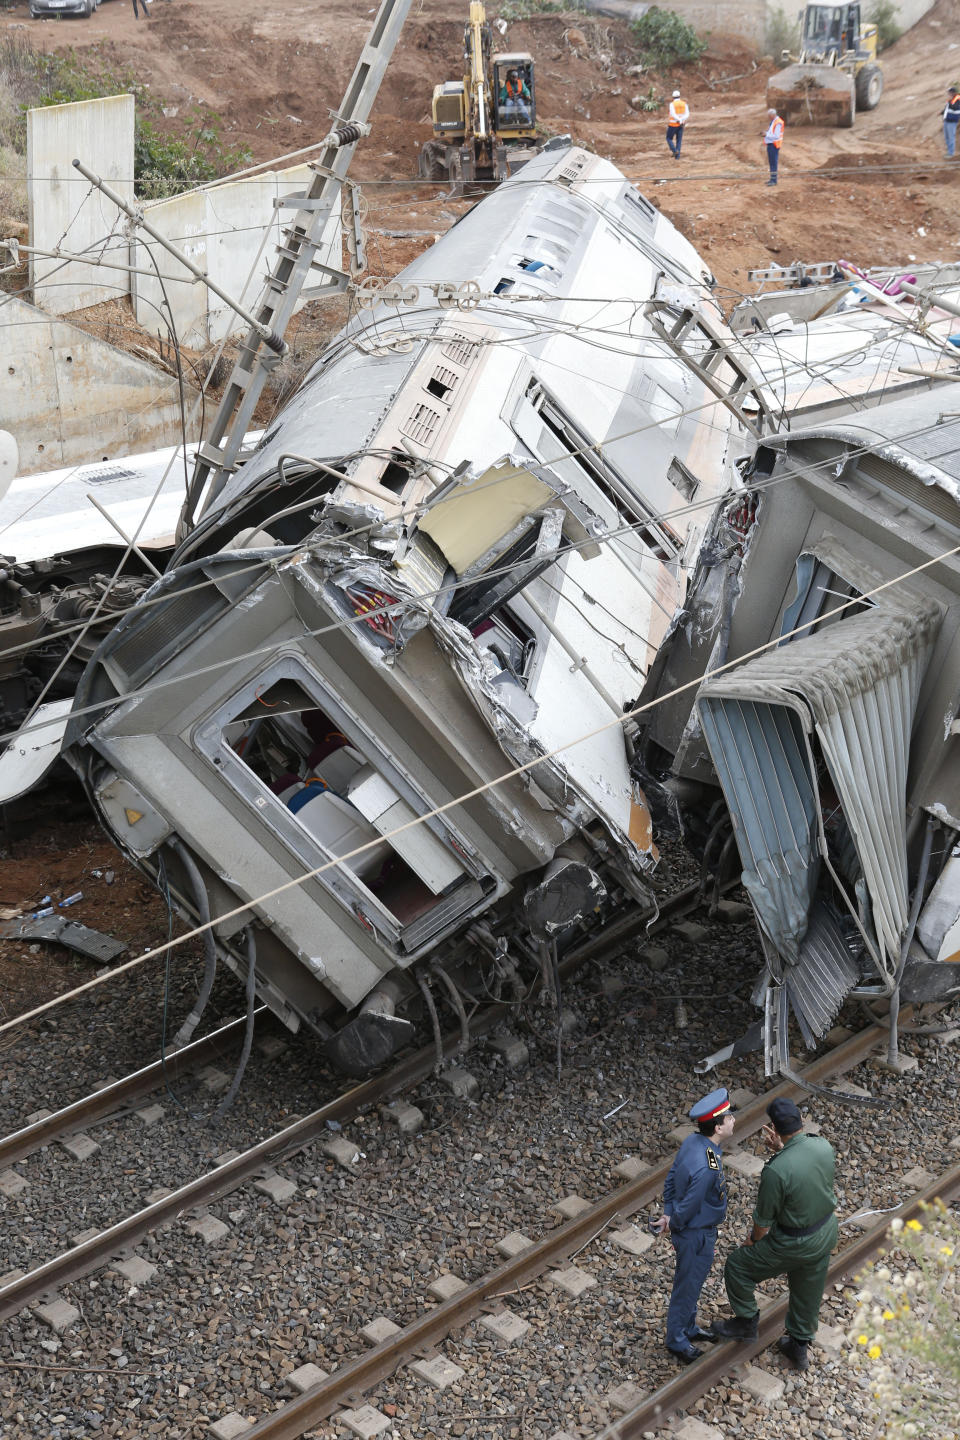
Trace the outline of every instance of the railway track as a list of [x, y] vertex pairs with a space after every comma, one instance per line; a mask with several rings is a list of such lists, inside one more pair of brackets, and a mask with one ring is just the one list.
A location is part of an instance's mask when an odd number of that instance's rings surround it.
[[[302, 1434], [341, 1409], [355, 1409], [356, 1399], [424, 1351], [429, 1351], [503, 1297], [556, 1270], [617, 1222], [625, 1222], [659, 1196], [670, 1160], [605, 1194], [581, 1213], [481, 1278], [434, 1307], [397, 1335], [339, 1368], [330, 1378], [250, 1429], [249, 1436], [283, 1440]], [[238, 1156], [0, 1288], [0, 1322], [52, 1296], [61, 1287], [130, 1252], [137, 1243], [157, 1228], [232, 1192], [262, 1172], [266, 1166], [298, 1152], [329, 1133], [329, 1121], [341, 1126], [354, 1116], [419, 1082], [430, 1073], [436, 1058], [431, 1045], [382, 1078], [362, 1084]], [[805, 1068], [803, 1079], [815, 1086], [856, 1066], [884, 1040], [885, 1028], [879, 1023], [864, 1029]], [[766, 1106], [774, 1094], [793, 1096], [803, 1092], [789, 1081], [744, 1108], [738, 1115], [738, 1142], [756, 1134], [765, 1122]], [[718, 1363], [713, 1355], [666, 1387], [653, 1404], [666, 1413], [686, 1405], [699, 1391], [682, 1388], [695, 1384], [701, 1367]], [[648, 1406], [639, 1429], [624, 1430], [624, 1437], [650, 1428]], [[444, 1050], [450, 1056], [456, 1051], [460, 1036], [451, 1036]], [[715, 1377], [712, 1367], [702, 1388], [707, 1389]], [[777, 1322], [771, 1318], [761, 1335]]]
[[[614, 1222], [624, 1221], [658, 1197], [673, 1158], [606, 1194], [569, 1221], [472, 1284], [456, 1291], [402, 1330], [351, 1361], [289, 1403], [242, 1432], [245, 1440], [294, 1440], [343, 1409], [355, 1414], [358, 1399], [402, 1366], [436, 1349], [440, 1342], [483, 1314], [494, 1301], [518, 1292], [521, 1288], [557, 1269], [603, 1234]], [[760, 1352], [779, 1334], [786, 1301], [768, 1308], [762, 1315], [760, 1339], [754, 1347], [722, 1345], [665, 1387], [635, 1412], [616, 1423], [630, 1428], [610, 1427], [603, 1435], [630, 1437], [641, 1435], [705, 1392], [730, 1365]], [[886, 1036], [885, 1026], [880, 1023], [866, 1028], [804, 1068], [803, 1079], [817, 1086], [858, 1065]], [[761, 1096], [737, 1113], [737, 1143], [758, 1133], [767, 1120], [766, 1109], [772, 1097], [802, 1095], [802, 1088], [788, 1081]], [[943, 1193], [946, 1199], [960, 1192], [960, 1165], [929, 1189], [930, 1195]], [[871, 1251], [865, 1237], [849, 1250], [854, 1269]], [[873, 1249], [878, 1249], [889, 1220], [866, 1232]], [[834, 1264], [842, 1268], [843, 1251]], [[919, 1208], [923, 1193], [910, 1209]]]
[[[0, 1287], [0, 1322], [130, 1250], [149, 1233], [190, 1211], [205, 1206], [254, 1178], [266, 1167], [302, 1150], [362, 1112], [410, 1089], [431, 1073], [439, 1058], [433, 1044], [406, 1058], [383, 1075], [356, 1086], [284, 1129], [86, 1240]], [[219, 1028], [208, 1036], [30, 1124], [0, 1140], [0, 1168], [9, 1167], [51, 1142], [63, 1139], [102, 1118], [128, 1109], [134, 1101], [222, 1055], [225, 1047], [242, 1033], [245, 1022], [242, 1018]], [[703, 904], [702, 886], [695, 882], [664, 902], [655, 913], [633, 916], [571, 950], [560, 966], [561, 977], [566, 980], [599, 955], [612, 952], [642, 930], [653, 936]], [[472, 1033], [478, 1038], [504, 1024], [511, 1012], [507, 1005], [492, 1005], [475, 1020]], [[461, 1052], [460, 1032], [447, 1036], [442, 1048], [443, 1059], [451, 1059]]]
[[[760, 1309], [757, 1340], [750, 1342], [728, 1342], [711, 1346], [701, 1358], [603, 1430], [597, 1440], [638, 1440], [643, 1434], [661, 1426], [675, 1413], [688, 1408], [711, 1389], [733, 1366], [745, 1364], [763, 1352], [783, 1333], [789, 1297], [784, 1296]], [[881, 1252], [893, 1215], [885, 1215], [858, 1236], [844, 1244], [833, 1257], [827, 1275], [827, 1286], [853, 1278], [864, 1265]], [[906, 1221], [920, 1214], [925, 1206], [939, 1198], [948, 1206], [960, 1199], [960, 1163], [943, 1172], [896, 1211], [897, 1217]], [[250, 1437], [259, 1432], [250, 1430]]]
[[[135, 1103], [215, 1060], [222, 1059], [230, 1044], [242, 1037], [246, 1023], [244, 1017], [223, 1025], [208, 1035], [118, 1080], [98, 1088], [86, 1096], [0, 1139], [0, 1171], [26, 1158], [44, 1145], [67, 1138], [94, 1123], [115, 1115], [127, 1113]], [[262, 1015], [266, 1007], [260, 1006], [255, 1014]]]
[[[517, 1256], [440, 1302], [396, 1335], [359, 1356], [338, 1364], [331, 1377], [244, 1432], [253, 1435], [298, 1435], [358, 1407], [362, 1396], [413, 1358], [432, 1354], [450, 1334], [461, 1329], [473, 1315], [502, 1311], [505, 1296], [568, 1267], [571, 1257], [620, 1225], [630, 1231], [629, 1219], [658, 1196], [669, 1160], [610, 1192]], [[9, 1319], [25, 1307], [48, 1302], [58, 1289], [114, 1260], [162, 1225], [237, 1189], [262, 1172], [265, 1166], [307, 1151], [334, 1126], [342, 1125], [427, 1078], [435, 1068], [436, 1054], [432, 1044], [383, 1077], [356, 1087], [223, 1164], [3, 1286], [0, 1290], [0, 1319]], [[565, 959], [564, 978], [587, 961], [624, 944], [640, 931], [656, 934], [700, 904], [699, 886], [691, 886], [663, 908], [655, 921], [640, 915], [601, 946], [593, 939]], [[838, 1050], [818, 1059], [803, 1078], [815, 1084], [858, 1064], [885, 1036], [880, 1023], [856, 1035]], [[738, 1141], [759, 1130], [771, 1093], [796, 1094], [796, 1087], [788, 1082], [739, 1113]], [[75, 1129], [82, 1113], [69, 1106], [47, 1120], [46, 1144], [59, 1124]], [[656, 1402], [662, 1412], [691, 1403], [671, 1380]], [[119, 1090], [86, 1097], [105, 1116], [117, 1111]], [[131, 1087], [125, 1102], [152, 1079], [150, 1066], [118, 1084]], [[447, 1038], [443, 1055], [453, 1058], [460, 1044], [459, 1032]], [[490, 1010], [486, 1028], [493, 1029], [507, 1017], [503, 1011]], [[3, 1144], [25, 1146], [32, 1126]], [[408, 1313], [423, 1303], [412, 1293], [404, 1304]], [[216, 1276], [215, 1251], [204, 1264]], [[687, 1371], [679, 1380], [693, 1385], [696, 1375]], [[274, 1383], [282, 1394], [284, 1379], [279, 1374]], [[735, 1360], [747, 1358], [741, 1346]]]

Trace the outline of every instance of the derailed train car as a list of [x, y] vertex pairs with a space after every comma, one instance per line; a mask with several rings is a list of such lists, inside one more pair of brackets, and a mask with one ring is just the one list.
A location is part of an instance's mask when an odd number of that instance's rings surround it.
[[767, 1071], [789, 1072], [788, 1021], [794, 1013], [808, 1046], [824, 1035], [848, 994], [926, 1001], [960, 993], [960, 448], [960, 425], [938, 389], [765, 439], [745, 475], [746, 494], [717, 509], [684, 605], [646, 680], [637, 748], [634, 765], [658, 820], [676, 823], [709, 867], [734, 846], [758, 921], [766, 962], [754, 998], [763, 1005]]
[[332, 1063], [356, 1074], [389, 1057], [440, 1000], [462, 1019], [477, 1002], [524, 993], [557, 939], [645, 898], [657, 852], [621, 718], [670, 624], [714, 499], [736, 485], [750, 421], [764, 406], [748, 366], [724, 361], [726, 394], [699, 362], [721, 353], [725, 330], [697, 253], [610, 164], [573, 148], [543, 155], [467, 215], [334, 341], [238, 472], [230, 477], [183, 540], [168, 570], [101, 645], [81, 683], [68, 733], [68, 756], [117, 842], [194, 921], [212, 916], [205, 992], [219, 955], [294, 1029], [305, 1023], [324, 1036]]

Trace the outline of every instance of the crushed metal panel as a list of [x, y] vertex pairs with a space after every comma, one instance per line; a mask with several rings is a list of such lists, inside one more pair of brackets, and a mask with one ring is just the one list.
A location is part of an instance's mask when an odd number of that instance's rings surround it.
[[[816, 800], [823, 860], [823, 821], [812, 773], [813, 754], [807, 749], [804, 775], [796, 769], [801, 747], [786, 748], [777, 765], [758, 765], [753, 759], [761, 732], [799, 740], [798, 730], [759, 712], [779, 707], [800, 717], [805, 738], [815, 732], [854, 844], [871, 905], [871, 934], [862, 933], [878, 970], [891, 982], [908, 913], [905, 813], [910, 734], [920, 685], [940, 620], [937, 609], [919, 606], [894, 613], [879, 608], [830, 625], [815, 634], [761, 655], [728, 674], [706, 679], [697, 703], [715, 765], [732, 812], [745, 868], [752, 878], [751, 895], [760, 894], [759, 917], [782, 957], [795, 963], [808, 928], [816, 876], [806, 859], [812, 844], [808, 801]], [[750, 715], [738, 737], [732, 717]], [[797, 796], [782, 789], [785, 776], [798, 785]], [[811, 903], [797, 907], [806, 883]]]
[[555, 491], [527, 469], [507, 462], [462, 480], [449, 495], [433, 504], [419, 522], [418, 529], [430, 536], [459, 576], [463, 574], [527, 516], [535, 512], [555, 498]]
[[56, 942], [100, 964], [106, 964], [128, 950], [126, 943], [61, 915], [51, 915], [36, 920], [20, 919], [0, 923], [0, 937], [7, 938]]
[[25, 794], [36, 785], [58, 759], [73, 699], [62, 699], [41, 705], [26, 729], [12, 740], [0, 757], [0, 804], [6, 804]]
[[916, 938], [930, 959], [946, 963], [960, 963], [960, 846], [953, 851], [931, 891], [918, 920]]

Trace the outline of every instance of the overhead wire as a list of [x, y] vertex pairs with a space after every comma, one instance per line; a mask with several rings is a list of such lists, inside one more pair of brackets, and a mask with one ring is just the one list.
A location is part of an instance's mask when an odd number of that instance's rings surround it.
[[[249, 915], [267, 902], [401, 834], [464, 805], [513, 779], [527, 774], [546, 762], [587, 741], [615, 729], [699, 686], [702, 678], [698, 676], [643, 704], [638, 704], [622, 714], [506, 771], [495, 777], [337, 857], [326, 861], [176, 937], [54, 999], [0, 1024], [0, 1034], [14, 1028], [155, 958], [181, 946], [214, 928], [243, 915]], [[902, 584], [913, 577], [960, 554], [960, 543], [820, 614], [820, 623], [833, 619], [848, 609]], [[804, 620], [801, 624], [712, 669], [711, 679], [721, 675], [809, 630], [809, 621]]]
[[[780, 171], [780, 177], [804, 178], [809, 177], [849, 180], [865, 175], [889, 174], [893, 175], [914, 174], [921, 178], [933, 171], [953, 174], [956, 168], [946, 159], [934, 159], [849, 165], [793, 166]], [[630, 183], [673, 184], [688, 182], [738, 182], [761, 178], [768, 173], [759, 166], [755, 169], [732, 171], [705, 171], [685, 170], [680, 173], [648, 171], [625, 175]], [[453, 203], [462, 198], [451, 193], [449, 180], [431, 180], [411, 176], [359, 177], [356, 184], [369, 189], [412, 188], [439, 191], [439, 195], [426, 197], [422, 203], [430, 203], [435, 199]], [[61, 177], [46, 175], [26, 176], [31, 183], [83, 184], [85, 177], [68, 174]], [[617, 183], [614, 176], [580, 176], [576, 180], [576, 188], [605, 185], [611, 187]], [[499, 188], [502, 181], [478, 178], [470, 181], [470, 192], [478, 192], [480, 197]], [[525, 179], [521, 172], [510, 180], [511, 192], [544, 183], [542, 177]], [[215, 188], [245, 176], [245, 172], [238, 172], [207, 183]], [[135, 177], [113, 177], [112, 184], [135, 183]], [[250, 168], [254, 170], [279, 162], [267, 159]], [[570, 149], [586, 150], [585, 146], [573, 139]]]
[[[605, 447], [629, 438], [634, 438], [645, 430], [658, 428], [660, 421], [651, 421], [643, 426], [639, 427], [615, 437], [609, 437], [598, 447], [602, 450]], [[714, 500], [708, 500], [704, 502], [699, 502], [692, 506], [687, 506], [679, 507], [675, 510], [666, 512], [659, 516], [651, 515], [648, 518], [648, 523], [655, 523], [659, 520], [664, 521], [668, 519], [673, 518], [699, 508], [701, 504], [712, 504]], [[717, 404], [720, 403], [715, 397], [712, 397], [701, 405], [689, 407], [677, 414], [683, 416], [697, 413], [700, 409], [715, 409]], [[573, 449], [568, 451], [569, 458], [576, 458], [579, 454], [593, 453], [598, 449], [597, 445], [589, 444], [577, 449]], [[13, 655], [27, 651], [32, 648], [28, 643], [21, 647], [16, 647], [9, 653]], [[304, 502], [304, 508], [310, 508], [311, 505], [320, 503], [322, 497], [318, 496], [315, 500]], [[70, 633], [70, 628], [66, 627], [60, 632], [65, 635]], [[555, 363], [558, 368], [566, 368], [559, 365], [559, 362], [553, 362], [548, 359], [546, 363]], [[138, 526], [137, 535], [139, 536], [142, 528], [142, 524]], [[627, 530], [638, 527], [631, 525], [623, 528]], [[115, 615], [118, 620], [124, 611], [122, 611]], [[269, 517], [263, 524], [270, 524]], [[726, 434], [729, 433], [725, 428], [722, 433]], [[44, 498], [53, 491], [47, 491]], [[163, 479], [166, 480], [166, 472]], [[608, 383], [601, 381], [601, 384]], [[609, 388], [617, 388], [612, 386]]]
[[[600, 450], [604, 448], [628, 439], [634, 439], [648, 430], [657, 430], [661, 422], [657, 420], [652, 420], [639, 427], [635, 427], [616, 436], [606, 438], [603, 442], [589, 443], [577, 448], [569, 449], [565, 458], [576, 458], [580, 455], [597, 453], [598, 445]], [[647, 518], [648, 523], [662, 522], [692, 512], [706, 504], [712, 504], [713, 500], [707, 500], [676, 508], [658, 515], [650, 514]], [[677, 417], [686, 417], [697, 414], [703, 410], [713, 410], [721, 402], [715, 397], [711, 396], [701, 404], [689, 407], [677, 412]], [[25, 643], [19, 647], [12, 647], [8, 654], [13, 655], [26, 652], [33, 648], [30, 643]], [[218, 520], [218, 524], [226, 523], [228, 517], [217, 512], [214, 518]], [[323, 497], [318, 495], [315, 502], [304, 502], [304, 508], [309, 508], [312, 503], [320, 503]], [[369, 529], [378, 522], [371, 522], [371, 526], [361, 527], [356, 533], [362, 533], [364, 529]], [[67, 635], [71, 633], [71, 627], [64, 627], [60, 633]], [[52, 489], [44, 493], [44, 497], [39, 497], [35, 504], [52, 493]], [[245, 506], [249, 502], [250, 496], [243, 496], [242, 501]], [[726, 428], [718, 426], [716, 428], [725, 434], [729, 433]], [[166, 481], [169, 467], [162, 478], [161, 485]], [[559, 366], [559, 362], [548, 361], [547, 363], [556, 363], [558, 368], [564, 368]], [[630, 525], [624, 529], [632, 529], [637, 527]], [[122, 611], [116, 614], [118, 619], [124, 612]], [[138, 537], [142, 528], [142, 524], [137, 531]], [[137, 604], [150, 604], [148, 600]], [[269, 517], [264, 523], [269, 525]], [[709, 423], [701, 419], [701, 423]]]
[[[602, 327], [585, 324], [578, 325], [574, 322], [572, 326], [566, 326], [567, 333], [576, 333], [580, 340], [584, 340], [583, 329], [594, 329], [599, 333], [605, 335], [609, 341], [610, 335], [610, 327]], [[116, 580], [119, 570], [115, 574], [108, 586], [106, 591], [95, 609], [94, 614], [87, 623], [86, 627], [81, 633], [85, 633], [96, 620]], [[595, 302], [601, 305], [601, 309], [611, 305], [617, 305], [621, 303], [625, 303], [631, 306], [635, 315], [640, 306], [641, 302], [625, 297], [624, 301], [614, 300], [605, 297], [601, 300]], [[133, 545], [139, 536], [143, 527], [146, 522], [146, 517], [156, 500], [158, 492], [157, 490], [140, 522], [133, 540]], [[183, 427], [184, 441], [186, 437], [186, 429], [184, 423], [182, 399], [182, 366], [178, 359], [178, 381], [180, 386], [181, 396], [181, 423]], [[175, 331], [172, 332], [175, 352], [179, 358], [180, 349]], [[147, 247], [152, 262], [157, 270], [158, 279], [160, 279], [160, 273], [155, 258], [150, 247]], [[612, 346], [608, 344], [603, 347], [610, 349], [619, 355], [624, 353], [621, 346]], [[528, 337], [504, 337], [507, 343], [520, 343], [520, 340]], [[168, 313], [172, 323], [172, 313], [169, 303], [169, 298], [164, 290], [164, 297]], [[130, 553], [132, 545], [127, 548], [120, 564], [121, 569], [126, 560]], [[541, 322], [541, 328], [539, 332], [541, 334], [550, 329], [550, 324]], [[76, 644], [80, 643], [79, 638], [74, 644], [62, 663], [66, 663], [66, 659], [75, 651]], [[717, 402], [715, 399], [707, 402], [705, 408], [715, 408]], [[105, 248], [110, 238], [110, 233], [104, 239], [102, 243], [101, 254], [103, 248]], [[506, 311], [500, 310], [496, 307], [492, 307], [495, 313], [506, 314]], [[609, 439], [602, 443], [609, 446], [613, 441]], [[561, 320], [557, 325], [557, 330], [565, 323]], [[658, 247], [652, 247], [656, 250], [658, 258], [660, 252]], [[46, 694], [52, 679], [48, 684], [43, 693]], [[549, 298], [564, 298], [562, 297], [545, 297], [541, 296], [540, 299]], [[265, 231], [265, 237], [261, 244], [261, 252], [266, 236]], [[166, 478], [166, 471], [161, 484], [162, 485]], [[184, 447], [184, 462], [185, 460], [185, 445]], [[591, 200], [591, 208], [597, 208], [593, 206]], [[532, 334], [537, 334], [537, 331], [533, 331]], [[588, 340], [586, 343], [594, 343]], [[630, 234], [633, 239], [632, 230]], [[270, 227], [266, 227], [268, 232]], [[669, 350], [669, 346], [664, 348]], [[653, 424], [661, 423], [658, 421]], [[543, 182], [537, 182], [539, 185]], [[636, 337], [633, 342], [636, 343]], [[35, 715], [35, 708], [33, 712]]]
[[[158, 689], [218, 673], [236, 663], [236, 657], [228, 656], [168, 680], [154, 679], [122, 696], [76, 708], [70, 713], [79, 718], [93, 715], [127, 701], [144, 699]], [[442, 584], [437, 590], [425, 591], [407, 599], [399, 598], [390, 603], [365, 610], [362, 615], [344, 616], [318, 627], [303, 630], [304, 638], [321, 639], [330, 634], [363, 624], [372, 618], [392, 615], [408, 606], [438, 599], [449, 587]], [[667, 519], [702, 509], [714, 510], [718, 505], [742, 495], [744, 491], [732, 490], [718, 494], [712, 494], [652, 518]], [[256, 556], [232, 573], [235, 578], [254, 569], [269, 569], [285, 565], [291, 556], [308, 548], [303, 543], [285, 549], [279, 557]], [[561, 555], [601, 542], [611, 542], [650, 523], [649, 519], [627, 524], [614, 531], [567, 545]], [[796, 477], [797, 471], [751, 481], [748, 492], [761, 495]], [[821, 470], [826, 477], [835, 471], [836, 457], [832, 456], [820, 461], [806, 463], [801, 472], [813, 478]], [[941, 428], [938, 420], [896, 438], [898, 444], [923, 437]], [[153, 588], [161, 591], [151, 602], [149, 592], [144, 600], [127, 611], [128, 616], [150, 604], [161, 604], [167, 600], [161, 579]], [[874, 450], [877, 441], [872, 437], [861, 446], [848, 446], [844, 451], [845, 461]], [[17, 737], [24, 737], [43, 727], [26, 721], [22, 727], [0, 735], [0, 742]], [[484, 577], [493, 580], [509, 574], [526, 562], [516, 561], [501, 567], [492, 567]], [[244, 652], [244, 661], [272, 655], [276, 647], [270, 644], [258, 649]], [[206, 580], [194, 586], [178, 588], [178, 596], [209, 587], [212, 582]], [[957, 445], [942, 452], [929, 452], [925, 457], [929, 463], [957, 451]], [[27, 643], [4, 653], [12, 654], [29, 651], [33, 647]], [[322, 547], [336, 543], [342, 536], [322, 541]], [[496, 479], [489, 482], [491, 488], [503, 482]], [[365, 534], [372, 526], [364, 525], [361, 529]], [[206, 561], [217, 559], [213, 554]]]

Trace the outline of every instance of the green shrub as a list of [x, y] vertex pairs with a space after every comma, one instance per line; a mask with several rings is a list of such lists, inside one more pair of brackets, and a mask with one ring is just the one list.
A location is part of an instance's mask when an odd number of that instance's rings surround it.
[[891, 1222], [887, 1252], [858, 1279], [857, 1310], [850, 1337], [852, 1378], [862, 1378], [873, 1397], [879, 1414], [871, 1435], [900, 1440], [915, 1436], [930, 1440], [949, 1440], [956, 1435], [960, 1400], [960, 1221], [938, 1200], [922, 1209], [923, 1219]]
[[134, 168], [137, 196], [146, 199], [164, 198], [201, 185], [240, 168], [253, 158], [247, 147], [224, 149], [220, 136], [220, 117], [213, 112], [195, 112], [192, 127], [185, 137], [171, 137], [161, 132], [146, 118], [137, 118], [134, 141]]
[[[134, 172], [137, 196], [148, 199], [163, 198], [190, 189], [241, 167], [253, 157], [245, 147], [225, 148], [221, 138], [221, 118], [213, 112], [193, 110], [186, 133], [172, 138], [158, 129], [153, 118], [158, 112], [157, 102], [132, 74], [97, 65], [96, 60], [83, 62], [71, 51], [63, 55], [37, 52], [21, 36], [0, 36], [0, 154], [6, 179], [10, 180], [16, 157], [26, 155], [26, 113], [29, 109], [106, 97], [119, 93], [135, 94]], [[22, 195], [25, 207], [25, 176]]]
[[585, 8], [580, 0], [503, 0], [498, 9], [499, 18], [509, 23], [530, 19], [533, 15], [551, 13], [579, 12]]
[[766, 53], [778, 58], [784, 50], [794, 54], [799, 50], [800, 27], [796, 19], [790, 19], [782, 7], [778, 8], [768, 13], [765, 37]]
[[878, 50], [883, 50], [894, 44], [903, 33], [902, 28], [896, 23], [900, 8], [891, 0], [875, 0], [866, 16], [866, 20], [878, 26]]
[[653, 6], [639, 20], [632, 22], [631, 29], [638, 43], [642, 62], [646, 65], [662, 69], [680, 63], [697, 61], [706, 50], [706, 42], [675, 12]]

